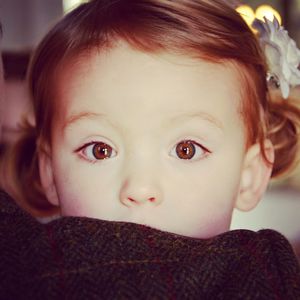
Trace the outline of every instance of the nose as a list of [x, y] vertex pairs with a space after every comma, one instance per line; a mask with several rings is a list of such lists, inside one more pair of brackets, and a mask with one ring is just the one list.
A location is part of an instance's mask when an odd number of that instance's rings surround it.
[[161, 189], [158, 183], [145, 178], [138, 178], [138, 176], [132, 176], [125, 180], [120, 192], [120, 200], [122, 204], [128, 207], [136, 207], [147, 204], [149, 205], [156, 206], [162, 203], [163, 198]]

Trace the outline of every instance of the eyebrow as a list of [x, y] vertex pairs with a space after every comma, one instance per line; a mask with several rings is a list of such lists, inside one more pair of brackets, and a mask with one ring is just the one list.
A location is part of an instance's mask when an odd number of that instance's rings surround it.
[[222, 131], [224, 130], [224, 128], [223, 124], [220, 120], [209, 114], [205, 112], [199, 111], [201, 112], [195, 112], [182, 114], [174, 117], [171, 120], [171, 122], [186, 121], [190, 119], [201, 119], [199, 120], [204, 121], [208, 122], [218, 129]]
[[71, 126], [71, 125], [80, 121], [87, 120], [94, 120], [92, 119], [104, 120], [108, 123], [113, 127], [117, 127], [114, 124], [109, 121], [106, 117], [106, 115], [97, 113], [89, 112], [81, 112], [77, 114], [75, 114], [70, 116], [63, 125], [63, 131], [65, 131], [65, 129]]
[[[181, 121], [185, 121], [191, 119], [201, 119], [199, 120], [204, 121], [208, 122], [218, 129], [222, 131], [224, 130], [224, 126], [220, 120], [205, 112], [193, 112], [191, 113], [187, 113], [183, 114], [173, 117], [170, 121], [170, 123]], [[63, 130], [75, 123], [76, 123], [82, 120], [103, 119], [113, 127], [117, 127], [105, 117], [107, 115], [90, 112], [80, 112], [82, 113], [75, 114], [70, 116], [64, 124], [63, 126]]]

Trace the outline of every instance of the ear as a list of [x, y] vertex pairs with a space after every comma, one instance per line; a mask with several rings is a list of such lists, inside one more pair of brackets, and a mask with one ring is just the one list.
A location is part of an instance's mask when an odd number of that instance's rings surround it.
[[50, 152], [49, 150], [41, 150], [38, 155], [39, 165], [39, 171], [41, 183], [44, 191], [47, 198], [50, 203], [56, 206], [59, 206], [59, 202], [55, 184], [53, 174], [53, 170], [51, 157]]
[[269, 165], [263, 158], [261, 152], [260, 145], [256, 144], [252, 145], [247, 151], [244, 162], [244, 166], [242, 172], [239, 194], [235, 204], [235, 208], [242, 211], [249, 211], [253, 209], [259, 202], [262, 196], [267, 188], [271, 175], [273, 162], [274, 162], [274, 148], [270, 140], [265, 140], [264, 147], [267, 158], [270, 161]]

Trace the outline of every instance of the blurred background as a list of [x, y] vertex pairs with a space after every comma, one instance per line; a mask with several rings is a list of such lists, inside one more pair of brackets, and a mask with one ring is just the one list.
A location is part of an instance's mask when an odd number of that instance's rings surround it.
[[[84, 1], [72, 0], [0, 0], [0, 19], [3, 26], [3, 35], [1, 45], [3, 52], [3, 56], [5, 72], [5, 83], [6, 95], [5, 102], [0, 111], [0, 116], [4, 124], [3, 137], [1, 143], [1, 151], [8, 151], [10, 146], [18, 136], [20, 120], [25, 116], [30, 115], [29, 97], [27, 92], [25, 76], [30, 56], [35, 47], [52, 25], [66, 13]], [[281, 180], [272, 183], [264, 198], [254, 211], [247, 213], [235, 212], [231, 229], [242, 228], [257, 230], [264, 228], [273, 228], [284, 234], [292, 243], [300, 258], [300, 166], [292, 175]], [[290, 35], [300, 47], [300, 0], [246, 0], [242, 1], [236, 0], [223, 0], [233, 4], [249, 25], [255, 17], [261, 19], [265, 16], [272, 20], [274, 14], [289, 32]], [[300, 106], [300, 91], [296, 89], [292, 92], [299, 100]]]

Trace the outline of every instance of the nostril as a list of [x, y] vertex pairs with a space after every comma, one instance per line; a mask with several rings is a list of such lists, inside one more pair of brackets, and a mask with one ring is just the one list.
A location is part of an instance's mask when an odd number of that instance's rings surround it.
[[158, 198], [156, 197], [144, 197], [140, 198], [126, 197], [121, 202], [125, 205], [129, 207], [138, 206], [136, 205], [144, 204], [148, 202], [155, 204], [159, 204]]

